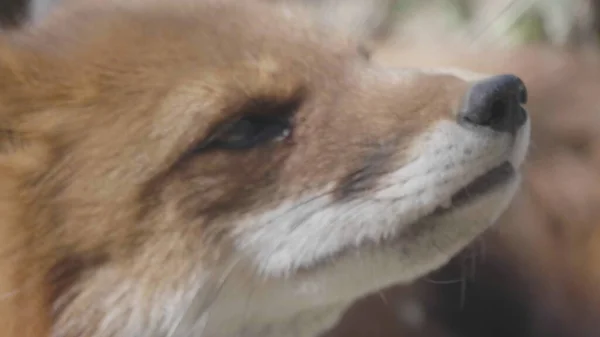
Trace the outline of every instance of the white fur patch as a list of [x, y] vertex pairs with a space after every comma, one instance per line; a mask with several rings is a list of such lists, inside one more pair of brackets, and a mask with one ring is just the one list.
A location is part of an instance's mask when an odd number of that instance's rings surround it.
[[[139, 292], [146, 288], [132, 283], [115, 286], [103, 304], [111, 309], [103, 321], [105, 335], [115, 331], [131, 333], [147, 332], [147, 336], [187, 337], [192, 336], [234, 336], [257, 337], [314, 336], [336, 323], [350, 303], [360, 296], [396, 283], [410, 282], [445, 263], [456, 253], [494, 222], [507, 207], [518, 187], [518, 178], [444, 215], [426, 217], [458, 190], [486, 171], [509, 159], [516, 168], [522, 165], [529, 141], [529, 121], [520, 131], [515, 140], [505, 134], [469, 130], [450, 122], [442, 122], [416, 142], [409, 161], [380, 180], [376, 191], [368, 197], [346, 201], [338, 201], [330, 195], [331, 185], [299, 200], [288, 200], [269, 212], [248, 217], [239, 228], [237, 245], [242, 267], [213, 271], [215, 275], [224, 275], [222, 282], [193, 280], [182, 292], [164, 290], [146, 298]], [[242, 266], [248, 262], [256, 266], [265, 278], [258, 278]], [[62, 328], [69, 329], [68, 322]]]
[[283, 336], [314, 336], [336, 322], [349, 304], [358, 297], [396, 283], [409, 282], [442, 265], [495, 221], [509, 204], [519, 185], [519, 176], [508, 183], [444, 215], [423, 218], [458, 190], [480, 175], [508, 160], [517, 168], [523, 163], [529, 142], [529, 121], [520, 131], [516, 139], [500, 134], [470, 131], [450, 122], [444, 122], [422, 137], [412, 151], [412, 160], [381, 180], [376, 193], [358, 200], [338, 202], [329, 194], [330, 186], [299, 200], [285, 202], [271, 211], [249, 218], [239, 228], [252, 229], [238, 232], [238, 248], [244, 256], [250, 257], [265, 277], [261, 280], [243, 273], [233, 276], [207, 311], [210, 317], [203, 331], [206, 335]]
[[[270, 276], [284, 276], [300, 268], [307, 268], [324, 260], [343, 249], [351, 247], [359, 247], [367, 242], [376, 242], [399, 234], [412, 225], [417, 226], [420, 219], [430, 214], [439, 206], [447, 202], [453, 194], [479, 176], [505, 161], [511, 160], [516, 167], [523, 162], [528, 135], [522, 135], [515, 143], [510, 135], [467, 129], [452, 122], [442, 122], [427, 134], [423, 135], [411, 152], [411, 160], [394, 172], [382, 178], [376, 192], [371, 195], [343, 202], [338, 201], [330, 194], [333, 184], [298, 200], [288, 200], [273, 210], [247, 219], [247, 223], [239, 226], [239, 249], [252, 256], [263, 274]], [[520, 133], [529, 132], [526, 126]]]
[[[107, 282], [115, 286], [95, 288], [111, 290], [106, 295], [81, 293], [79, 300], [86, 302], [100, 297], [105, 300], [97, 305], [105, 314], [98, 336], [115, 334], [177, 337], [200, 336], [233, 336], [260, 337], [315, 336], [336, 323], [347, 307], [358, 297], [393, 284], [412, 281], [447, 262], [450, 258], [494, 222], [507, 207], [518, 187], [518, 178], [444, 215], [424, 217], [449, 199], [451, 195], [480, 175], [508, 159], [517, 168], [524, 162], [529, 140], [529, 121], [520, 131], [515, 140], [506, 134], [469, 130], [450, 122], [442, 122], [416, 142], [409, 161], [399, 165], [398, 169], [380, 179], [376, 189], [370, 196], [346, 201], [338, 201], [330, 195], [330, 185], [299, 200], [288, 200], [269, 212], [249, 217], [239, 226], [237, 246], [242, 268], [225, 267], [221, 270], [214, 270], [214, 275], [223, 275], [223, 281], [193, 279], [182, 283], [177, 289], [170, 287], [148, 294], [146, 285], [127, 282], [116, 282], [110, 271], [96, 281]], [[92, 320], [97, 311], [92, 310], [73, 317], [63, 317], [56, 334], [84, 329], [86, 319]], [[248, 262], [258, 269], [265, 278], [258, 278], [242, 266]]]

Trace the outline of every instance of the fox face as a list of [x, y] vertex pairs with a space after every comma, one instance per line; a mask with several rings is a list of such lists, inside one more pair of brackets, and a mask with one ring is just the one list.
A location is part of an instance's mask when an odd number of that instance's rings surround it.
[[527, 151], [530, 124], [523, 105], [528, 97], [523, 81], [512, 75], [486, 76], [457, 70], [389, 69], [371, 63], [353, 40], [329, 35], [306, 20], [300, 8], [224, 1], [142, 1], [75, 4], [56, 11], [44, 22], [2, 38], [0, 45], [0, 118], [4, 132], [0, 166], [0, 183], [3, 187], [1, 237], [7, 248], [1, 263], [0, 291], [9, 295], [0, 305], [1, 322], [13, 336], [256, 336], [315, 335], [334, 323], [345, 307], [358, 297], [394, 283], [409, 282], [438, 267], [494, 222], [508, 205], [519, 184], [519, 170]]

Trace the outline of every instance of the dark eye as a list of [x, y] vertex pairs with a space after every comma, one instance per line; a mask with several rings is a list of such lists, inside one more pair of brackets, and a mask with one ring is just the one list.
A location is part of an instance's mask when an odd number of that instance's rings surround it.
[[292, 128], [290, 117], [253, 116], [246, 116], [224, 127], [211, 141], [209, 146], [213, 148], [230, 149], [247, 149], [269, 142], [274, 142], [282, 140], [286, 138], [291, 134]]
[[220, 126], [195, 152], [210, 149], [241, 150], [253, 148], [262, 145], [283, 140], [291, 135], [293, 126], [292, 119], [295, 112], [299, 109], [304, 97], [299, 94], [288, 100], [284, 101], [280, 101], [265, 99], [253, 99], [242, 107], [237, 115], [242, 117], [234, 121]]

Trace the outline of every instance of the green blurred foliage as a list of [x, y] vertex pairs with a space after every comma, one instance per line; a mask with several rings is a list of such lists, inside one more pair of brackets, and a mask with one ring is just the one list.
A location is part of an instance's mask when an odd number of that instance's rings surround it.
[[[395, 8], [397, 13], [395, 17], [401, 25], [404, 18], [411, 18], [427, 13], [423, 18], [423, 26], [432, 20], [441, 20], [448, 23], [453, 30], [442, 33], [453, 33], [460, 32], [477, 36], [478, 30], [482, 30], [481, 22], [487, 20], [493, 22], [487, 22], [494, 40], [503, 39], [511, 44], [519, 44], [541, 42], [557, 44], [571, 44], [575, 43], [596, 44], [600, 41], [600, 25], [599, 21], [600, 5], [600, 0], [425, 0], [397, 0]], [[436, 17], [432, 17], [428, 10], [436, 6]]]

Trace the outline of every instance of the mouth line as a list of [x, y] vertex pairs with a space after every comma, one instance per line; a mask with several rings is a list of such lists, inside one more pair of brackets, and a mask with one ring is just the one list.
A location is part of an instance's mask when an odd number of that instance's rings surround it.
[[[402, 231], [381, 240], [364, 242], [360, 245], [363, 249], [367, 247], [375, 248], [387, 245], [396, 245], [401, 238], [408, 236], [413, 239], [423, 233], [423, 226], [414, 226], [427, 218], [446, 214], [467, 204], [481, 196], [490, 193], [512, 179], [516, 174], [516, 170], [510, 162], [506, 161], [474, 179], [470, 183], [453, 194], [451, 200], [449, 207], [439, 206], [433, 213], [418, 220], [409, 227], [410, 233]], [[318, 262], [310, 266], [301, 267], [295, 272], [300, 273], [317, 269], [324, 265], [329, 264], [336, 257], [342, 256], [357, 249], [357, 246], [348, 246], [335, 253], [326, 260]], [[428, 224], [432, 226], [437, 226], [437, 224]]]
[[503, 163], [488, 171], [484, 174], [476, 178], [470, 183], [452, 195], [449, 205], [449, 207], [440, 206], [433, 212], [432, 216], [442, 215], [467, 204], [471, 201], [494, 190], [515, 176], [516, 171], [513, 165], [510, 162], [506, 161]]

